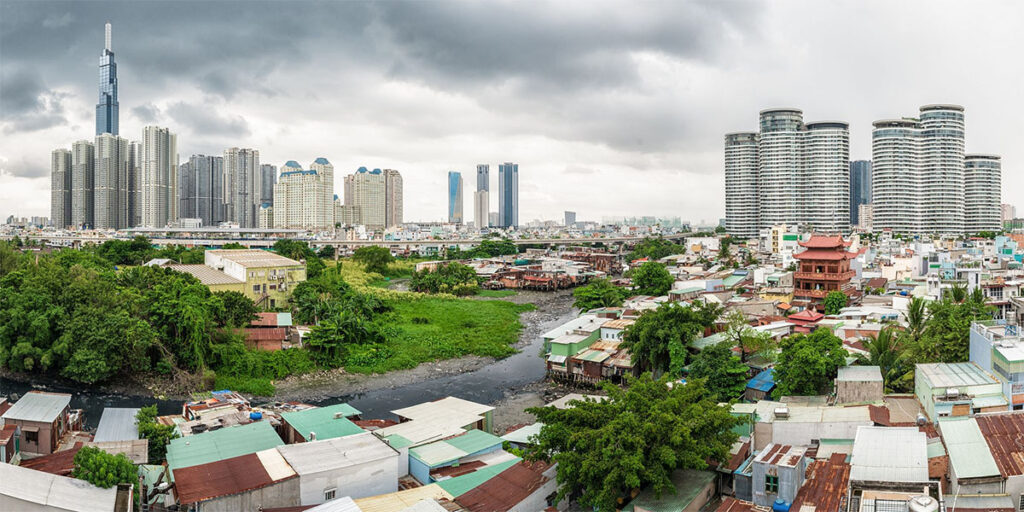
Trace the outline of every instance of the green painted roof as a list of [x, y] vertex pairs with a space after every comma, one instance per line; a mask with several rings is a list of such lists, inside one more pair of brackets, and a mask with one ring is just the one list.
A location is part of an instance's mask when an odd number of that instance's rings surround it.
[[684, 289], [676, 290], [670, 290], [669, 294], [686, 294], [700, 292], [705, 290], [701, 287], [689, 287]]
[[745, 275], [731, 275], [723, 279], [723, 284], [726, 288], [730, 288], [748, 277]]
[[392, 448], [396, 449], [396, 450], [412, 445], [414, 442], [398, 434], [395, 434], [384, 437], [384, 438]]
[[488, 481], [492, 478], [521, 461], [521, 457], [516, 459], [493, 465], [484, 467], [468, 474], [453, 478], [444, 480], [437, 482], [440, 487], [456, 498], [477, 487]]
[[502, 443], [502, 439], [484, 431], [474, 429], [468, 431], [464, 434], [446, 440], [447, 443], [470, 454], [495, 446], [500, 446]]
[[940, 429], [949, 453], [950, 463], [958, 478], [980, 478], [1000, 475], [1000, 471], [992, 455], [988, 445], [974, 418], [963, 421], [941, 423]]
[[[330, 439], [362, 433], [365, 431], [346, 418], [350, 416], [360, 415], [361, 412], [347, 404], [343, 403], [325, 407], [321, 407], [294, 412], [283, 413], [281, 417], [309, 442], [309, 432], [315, 432], [318, 439]], [[343, 414], [341, 418], [334, 418], [337, 413]]]
[[575, 356], [576, 358], [584, 361], [593, 362], [601, 362], [607, 359], [611, 356], [609, 353], [603, 351], [597, 350], [587, 350], [582, 352]]
[[209, 463], [273, 448], [284, 444], [272, 426], [266, 421], [259, 421], [252, 424], [229, 427], [194, 435], [173, 439], [167, 448], [167, 463], [171, 470]]

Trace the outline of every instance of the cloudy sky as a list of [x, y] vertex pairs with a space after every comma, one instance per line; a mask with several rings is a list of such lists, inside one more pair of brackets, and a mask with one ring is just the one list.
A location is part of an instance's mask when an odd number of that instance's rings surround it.
[[722, 137], [725, 132], [756, 129], [758, 110], [781, 105], [802, 108], [807, 120], [845, 120], [851, 124], [851, 158], [870, 158], [870, 123], [876, 119], [915, 115], [922, 103], [956, 103], [966, 106], [967, 151], [1003, 154], [1003, 200], [1024, 208], [1020, 116], [1024, 109], [1023, 2], [765, 2], [445, 1], [387, 2], [63, 2], [3, 0], [0, 6], [0, 215], [49, 215], [49, 151], [93, 136], [97, 83], [104, 22], [111, 21], [118, 69], [121, 135], [138, 140], [144, 125], [168, 126], [179, 135], [179, 155], [220, 154], [227, 146], [257, 147], [263, 162], [279, 165], [292, 158], [305, 165], [324, 155], [341, 176], [361, 166], [400, 169], [405, 179], [407, 220], [441, 220], [446, 214], [445, 178], [448, 170], [463, 171], [467, 192], [475, 187], [475, 164], [490, 162], [494, 181], [500, 161], [520, 164], [520, 221], [560, 218], [563, 210], [576, 210], [581, 220], [616, 215], [653, 215], [712, 221], [724, 215]]

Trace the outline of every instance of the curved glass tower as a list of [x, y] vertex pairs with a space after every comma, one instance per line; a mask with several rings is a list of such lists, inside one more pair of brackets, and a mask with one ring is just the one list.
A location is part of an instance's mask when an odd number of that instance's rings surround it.
[[99, 78], [99, 97], [96, 109], [96, 135], [107, 133], [118, 136], [118, 118], [117, 73], [111, 41], [111, 25], [108, 21], [105, 26], [105, 47], [100, 59]]

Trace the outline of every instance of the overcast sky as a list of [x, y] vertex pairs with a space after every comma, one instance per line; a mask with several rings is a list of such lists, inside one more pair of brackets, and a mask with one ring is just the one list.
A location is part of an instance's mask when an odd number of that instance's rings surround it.
[[752, 2], [619, 2], [587, 1], [443, 2], [65, 2], [1, 0], [0, 13], [0, 215], [49, 215], [50, 150], [93, 137], [99, 57], [103, 47], [103, 23], [111, 20], [118, 68], [121, 136], [139, 140], [143, 125], [164, 125], [177, 134], [181, 160], [194, 153], [220, 154], [229, 146], [257, 148], [262, 162], [280, 165], [291, 158], [306, 166], [320, 155], [331, 160], [337, 177], [363, 166], [399, 169], [405, 180], [406, 220], [440, 220], [446, 216], [446, 172], [463, 171], [467, 212], [471, 212], [476, 163], [491, 163], [493, 192], [499, 162], [519, 163], [520, 221], [561, 218], [563, 210], [576, 210], [581, 221], [616, 215], [656, 215], [711, 222], [724, 215], [722, 139], [725, 132], [756, 129], [758, 110], [780, 106], [801, 107], [807, 120], [842, 120], [851, 123], [851, 159], [869, 159], [872, 120], [914, 115], [923, 103], [954, 103], [966, 106], [967, 151], [1003, 155], [1003, 199], [1024, 208], [1020, 116], [1024, 111], [1023, 2]]

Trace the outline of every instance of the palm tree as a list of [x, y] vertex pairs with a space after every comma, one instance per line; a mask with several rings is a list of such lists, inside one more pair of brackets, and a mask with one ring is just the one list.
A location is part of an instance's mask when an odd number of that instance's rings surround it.
[[892, 392], [896, 390], [903, 390], [911, 380], [912, 371], [907, 370], [899, 337], [893, 327], [885, 327], [874, 337], [865, 343], [868, 355], [858, 354], [856, 364], [860, 365], [879, 366], [886, 392]]
[[959, 303], [964, 301], [967, 297], [967, 290], [965, 286], [959, 285], [955, 285], [949, 289], [950, 297], [953, 301]]
[[908, 310], [906, 315], [908, 324], [908, 331], [913, 339], [917, 339], [923, 331], [928, 319], [927, 308], [925, 299], [918, 297], [913, 297], [908, 306]]

